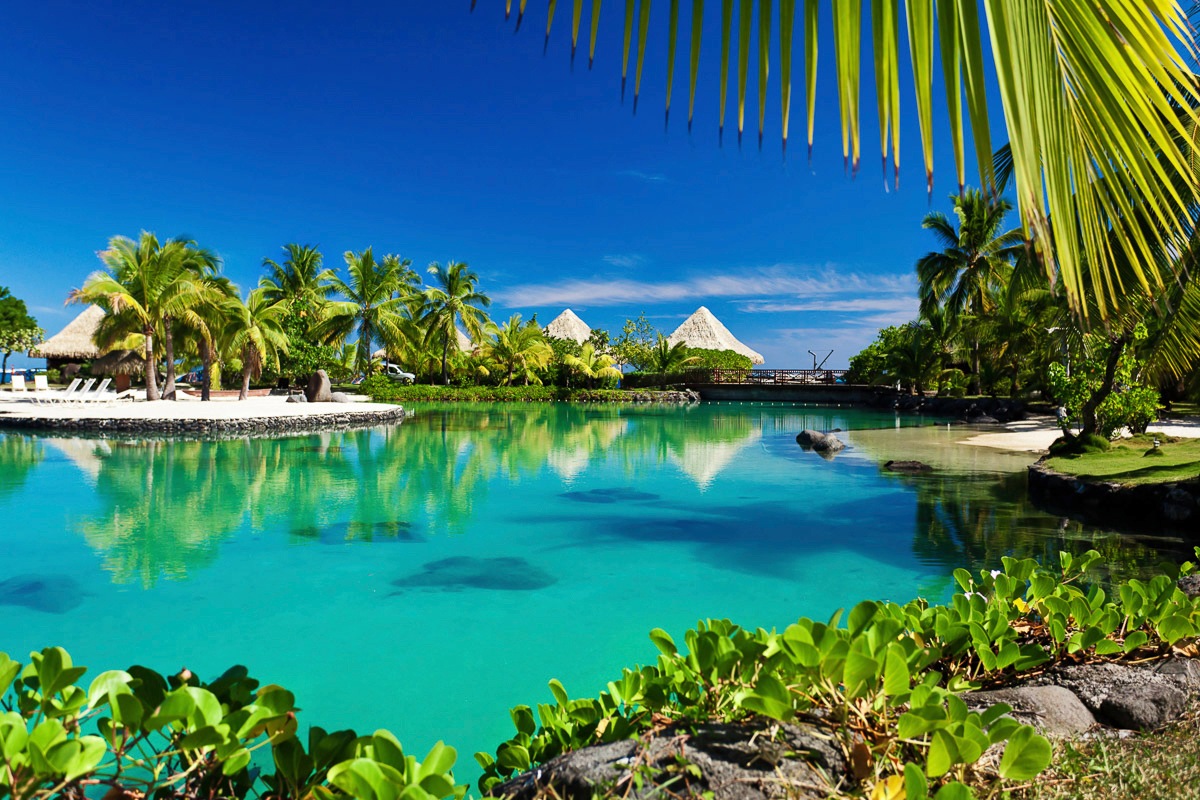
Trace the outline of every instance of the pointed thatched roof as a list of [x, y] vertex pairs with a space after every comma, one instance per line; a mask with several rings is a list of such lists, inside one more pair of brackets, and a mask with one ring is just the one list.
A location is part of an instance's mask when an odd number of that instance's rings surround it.
[[580, 344], [586, 342], [590, 335], [591, 331], [590, 327], [576, 314], [570, 308], [566, 308], [552, 321], [544, 329], [546, 335], [559, 339], [572, 340]]
[[464, 333], [456, 327], [456, 339], [459, 350], [465, 352], [471, 352], [474, 350], [474, 346], [470, 338]]
[[674, 345], [680, 341], [690, 348], [717, 350], [732, 350], [750, 358], [753, 364], [758, 365], [764, 363], [764, 357], [741, 342], [705, 307], [701, 306], [668, 337], [668, 343]]
[[92, 305], [87, 307], [60, 332], [30, 350], [29, 354], [31, 358], [86, 360], [98, 357], [101, 353], [94, 341], [94, 335], [105, 313], [99, 306]]

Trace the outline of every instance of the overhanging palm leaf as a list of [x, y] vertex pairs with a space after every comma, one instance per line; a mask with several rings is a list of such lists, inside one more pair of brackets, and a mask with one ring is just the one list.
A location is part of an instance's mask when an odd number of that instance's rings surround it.
[[[960, 98], [964, 93], [981, 181], [990, 191], [994, 184], [985, 74], [988, 54], [998, 81], [1024, 233], [1035, 241], [1048, 276], [1062, 276], [1072, 308], [1081, 317], [1088, 315], [1086, 271], [1097, 295], [1090, 304], [1102, 318], [1136, 289], [1147, 295], [1165, 285], [1168, 276], [1155, 254], [1180, 249], [1189, 225], [1186, 208], [1198, 198], [1198, 182], [1186, 167], [1196, 150], [1186, 131], [1194, 124], [1200, 91], [1184, 60], [1193, 45], [1185, 14], [1174, 0], [906, 0], [905, 16], [927, 185], [932, 192], [933, 139], [932, 64], [936, 28], [960, 191], [964, 180], [963, 116]], [[775, 16], [771, 0], [721, 0], [720, 28], [718, 126], [724, 127], [727, 82], [736, 10], [738, 134], [742, 134], [751, 37], [757, 15], [760, 121], [768, 98], [769, 52], [779, 46], [782, 135], [785, 150], [790, 119], [794, 2], [781, 1]], [[899, 165], [899, 0], [871, 0], [871, 20], [882, 159]], [[861, 128], [858, 112], [862, 0], [833, 0], [834, 45], [844, 153], [857, 169]], [[804, 0], [804, 29], [809, 149], [813, 143], [820, 2]], [[625, 0], [622, 92], [635, 28], [639, 79], [651, 21], [649, 0]], [[701, 36], [693, 29], [689, 57], [690, 97], [698, 80]], [[679, 16], [672, 3], [668, 10], [668, 57], [673, 64]], [[1132, 286], [1117, 274], [1113, 261], [1120, 255], [1131, 265]], [[703, 0], [693, 0], [692, 25], [703, 24]], [[1172, 186], [1171, 173], [1193, 176], [1182, 188]], [[593, 30], [603, 3], [592, 2]]]

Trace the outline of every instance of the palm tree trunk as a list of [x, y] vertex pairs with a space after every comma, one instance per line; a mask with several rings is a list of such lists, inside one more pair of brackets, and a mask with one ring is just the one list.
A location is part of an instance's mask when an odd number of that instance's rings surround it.
[[[252, 368], [247, 362], [243, 367], [242, 383], [238, 399], [242, 401], [247, 399], [249, 390]], [[244, 359], [244, 361], [248, 361], [248, 359]]]
[[162, 397], [169, 400], [176, 400], [174, 351], [173, 346], [173, 336], [170, 317], [165, 317], [164, 322], [164, 350], [166, 361], [166, 379]]
[[202, 401], [210, 401], [211, 376], [210, 374], [211, 370], [212, 354], [211, 349], [206, 340], [202, 337], [199, 343], [201, 354], [203, 372], [201, 396]]
[[160, 395], [157, 383], [157, 365], [153, 350], [153, 329], [148, 327], [144, 330], [145, 350], [144, 356], [146, 373], [146, 396], [148, 401], [156, 401], [160, 399]]
[[447, 363], [449, 343], [449, 334], [447, 334], [444, 341], [441, 361], [441, 365], [443, 384], [449, 386], [449, 380]]
[[1126, 343], [1125, 337], [1121, 337], [1112, 341], [1106, 362], [1104, 377], [1100, 386], [1084, 403], [1081, 410], [1082, 423], [1080, 436], [1097, 433], [1098, 423], [1096, 413], [1098, 408], [1107, 397], [1112, 393], [1115, 379], [1115, 373]]
[[978, 338], [972, 340], [972, 373], [969, 393], [973, 395], [979, 395], [981, 390], [980, 377], [981, 366], [980, 361], [980, 344]]
[[7, 365], [7, 360], [10, 354], [7, 350], [4, 353], [2, 362], [0, 362], [0, 384], [8, 381], [6, 363]]

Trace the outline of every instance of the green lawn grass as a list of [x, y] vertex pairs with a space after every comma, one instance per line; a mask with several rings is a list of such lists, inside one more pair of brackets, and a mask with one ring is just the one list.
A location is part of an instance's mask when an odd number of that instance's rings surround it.
[[[1074, 475], [1085, 480], [1133, 484], [1180, 481], [1200, 477], [1200, 440], [1172, 438], [1162, 435], [1155, 437], [1152, 426], [1147, 434], [1116, 441], [1108, 451], [1087, 453], [1075, 456], [1049, 458], [1046, 465], [1058, 472]], [[1161, 444], [1155, 449], [1153, 442], [1156, 437]]]
[[1150, 800], [1177, 800], [1183, 798], [1200, 798], [1200, 703], [1194, 705], [1181, 721], [1160, 732], [1141, 734], [1124, 739], [1111, 737], [1065, 741], [1056, 744], [1054, 760], [1050, 768], [1028, 787], [1011, 793], [1013, 800], [1124, 800], [1129, 797]]

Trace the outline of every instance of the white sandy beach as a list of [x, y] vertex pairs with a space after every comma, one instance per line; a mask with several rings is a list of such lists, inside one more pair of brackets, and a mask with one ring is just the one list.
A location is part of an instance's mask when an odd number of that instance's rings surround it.
[[[1046, 417], [1039, 417], [1023, 421], [1005, 424], [1002, 431], [983, 433], [961, 440], [961, 444], [994, 448], [1010, 451], [1043, 454], [1048, 452], [1051, 443], [1061, 435], [1061, 431], [1053, 419]], [[1155, 422], [1149, 426], [1148, 432], [1156, 432], [1173, 437], [1200, 438], [1200, 419], [1190, 418], [1162, 423]]]

